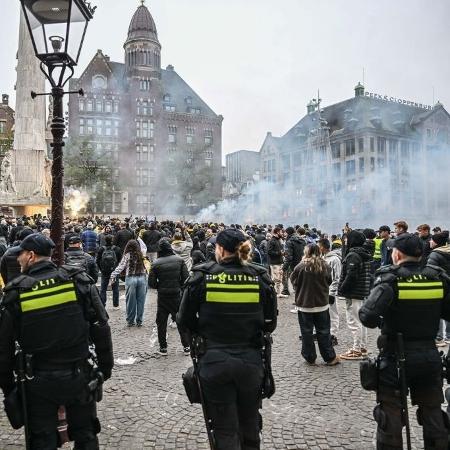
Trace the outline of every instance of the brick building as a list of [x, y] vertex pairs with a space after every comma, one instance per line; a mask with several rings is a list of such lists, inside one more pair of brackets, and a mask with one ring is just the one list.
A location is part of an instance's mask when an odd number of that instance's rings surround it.
[[103, 193], [94, 199], [93, 210], [97, 213], [127, 213], [153, 215], [191, 213], [220, 199], [222, 194], [221, 159], [221, 130], [223, 117], [215, 113], [180, 76], [170, 64], [166, 69], [161, 69], [161, 46], [154, 21], [146, 5], [138, 7], [131, 21], [124, 47], [124, 63], [111, 61], [109, 57], [99, 50], [78, 79], [71, 79], [70, 90], [82, 88], [86, 96], [79, 98], [71, 96], [69, 102], [69, 138], [76, 142], [83, 141], [95, 151], [100, 161], [105, 158], [113, 162], [111, 187], [103, 186]]
[[14, 128], [14, 111], [9, 105], [9, 96], [6, 94], [2, 94], [2, 101], [0, 105], [0, 158], [6, 152], [12, 148]]

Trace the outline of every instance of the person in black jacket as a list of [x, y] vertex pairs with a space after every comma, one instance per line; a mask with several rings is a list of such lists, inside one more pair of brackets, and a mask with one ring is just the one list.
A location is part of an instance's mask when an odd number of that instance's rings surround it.
[[373, 415], [377, 423], [377, 450], [403, 450], [402, 428], [405, 424], [403, 415], [401, 398], [399, 394], [400, 384], [398, 369], [398, 333], [402, 334], [405, 357], [405, 380], [410, 393], [412, 405], [418, 405], [417, 416], [419, 424], [423, 426], [423, 449], [428, 450], [447, 450], [449, 435], [447, 413], [441, 412], [441, 405], [444, 400], [442, 389], [442, 361], [434, 342], [435, 333], [441, 318], [450, 320], [450, 299], [448, 278], [441, 269], [428, 266], [422, 269], [419, 262], [424, 248], [419, 237], [405, 232], [395, 240], [392, 254], [394, 265], [382, 268], [378, 271], [375, 286], [359, 312], [360, 319], [365, 326], [372, 328], [380, 327], [382, 333], [377, 342], [381, 352], [378, 358], [377, 402]]
[[150, 222], [149, 229], [144, 232], [142, 236], [142, 239], [147, 247], [147, 257], [151, 263], [157, 258], [158, 247], [158, 243], [162, 236], [162, 233], [156, 229], [156, 225]]
[[283, 289], [282, 294], [286, 295], [290, 295], [288, 286], [288, 282], [290, 275], [293, 271], [295, 267], [299, 264], [303, 256], [306, 243], [302, 238], [298, 235], [293, 227], [287, 227], [286, 230], [287, 238], [285, 243], [285, 247], [284, 262], [282, 267], [283, 271]]
[[[103, 305], [106, 306], [107, 294], [107, 289], [110, 279], [112, 273], [119, 263], [122, 257], [122, 253], [119, 247], [112, 244], [113, 240], [113, 236], [108, 234], [105, 237], [105, 245], [99, 248], [96, 261], [101, 273], [101, 280], [100, 295]], [[113, 308], [118, 309], [119, 307], [119, 280], [115, 279], [111, 284], [112, 292]]]
[[262, 423], [259, 411], [262, 401], [264, 370], [261, 351], [263, 333], [275, 331], [277, 321], [277, 298], [270, 278], [264, 268], [250, 263], [251, 245], [241, 231], [232, 229], [226, 229], [217, 235], [215, 252], [217, 261], [195, 266], [192, 275], [186, 284], [177, 318], [178, 326], [185, 327], [204, 344], [199, 350], [199, 376], [204, 396], [207, 417], [211, 420], [217, 449], [235, 450], [239, 449], [256, 450], [260, 448], [260, 434]]
[[[159, 247], [158, 258], [152, 263], [148, 281], [149, 287], [157, 290], [157, 306], [156, 321], [158, 332], [159, 349], [158, 353], [167, 357], [167, 343], [166, 336], [168, 319], [170, 315], [175, 318], [179, 308], [180, 302], [181, 288], [189, 275], [187, 267], [183, 259], [179, 256], [174, 254], [169, 240], [164, 238], [159, 241]], [[182, 345], [185, 355], [190, 355], [190, 348], [189, 337], [182, 327], [178, 327]]]
[[[30, 442], [30, 449], [54, 449], [58, 448], [57, 411], [61, 405], [65, 406], [69, 437], [75, 441], [75, 448], [82, 450], [97, 450], [99, 446], [97, 437], [100, 427], [96, 412], [95, 392], [90, 391], [88, 384], [95, 379], [110, 378], [114, 362], [111, 335], [107, 314], [100, 300], [96, 286], [82, 269], [65, 266], [59, 268], [50, 260], [55, 243], [38, 232], [27, 237], [17, 246], [12, 249], [21, 266], [22, 274], [6, 286], [0, 307], [0, 387], [10, 402], [17, 398], [18, 387], [14, 377], [16, 366], [16, 340], [27, 357], [25, 389]], [[98, 363], [98, 371], [87, 362], [90, 357], [89, 347], [92, 343], [95, 347], [96, 359]]]
[[[15, 278], [20, 275], [21, 271], [20, 265], [17, 260], [17, 256], [12, 250], [11, 252], [12, 247], [8, 249], [3, 255], [0, 262], [0, 273], [2, 277], [3, 281], [5, 285], [11, 281]], [[19, 232], [17, 236], [18, 240], [14, 242], [14, 246], [19, 245], [22, 240], [28, 235], [33, 234], [33, 229], [26, 227]]]
[[123, 221], [120, 225], [120, 229], [116, 234], [114, 237], [113, 243], [120, 248], [121, 252], [123, 253], [127, 243], [131, 240], [134, 239], [134, 235], [132, 231], [130, 231], [127, 227], [127, 223]]
[[372, 269], [373, 258], [367, 249], [363, 247], [366, 240], [365, 236], [361, 231], [353, 230], [347, 234], [346, 250], [347, 252], [343, 260], [341, 276], [338, 287], [338, 295], [345, 298], [346, 302], [346, 312], [347, 324], [353, 336], [353, 347], [345, 353], [341, 355], [341, 359], [360, 359], [367, 356], [367, 330], [361, 323], [358, 316], [358, 312], [362, 305], [364, 299], [368, 297], [373, 282]]
[[[431, 251], [427, 260], [426, 267], [438, 267], [444, 270], [449, 277], [450, 275], [450, 246], [448, 243], [449, 235], [449, 231], [442, 231], [431, 236], [429, 244]], [[450, 322], [441, 320], [437, 336], [436, 337], [436, 345], [440, 347], [450, 343]]]
[[90, 255], [82, 250], [82, 244], [81, 237], [77, 236], [72, 236], [69, 240], [69, 246], [67, 250], [64, 254], [65, 264], [74, 266], [82, 268], [93, 280], [95, 284], [98, 279], [98, 268], [96, 264], [95, 259]]

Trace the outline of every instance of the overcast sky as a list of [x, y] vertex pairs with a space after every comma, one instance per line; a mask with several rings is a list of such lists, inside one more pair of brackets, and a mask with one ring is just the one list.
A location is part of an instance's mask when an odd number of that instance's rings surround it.
[[[325, 106], [353, 96], [355, 83], [362, 80], [364, 67], [366, 90], [428, 104], [433, 103], [433, 86], [435, 101], [439, 100], [450, 109], [450, 26], [450, 0], [440, 0], [259, 0], [146, 0], [155, 21], [162, 48], [162, 65], [174, 64], [175, 69], [216, 112], [223, 115], [223, 153], [242, 149], [259, 150], [267, 131], [281, 136], [305, 114], [307, 102], [316, 95], [318, 88]], [[133, 0], [92, 0], [98, 7], [89, 27], [76, 76], [80, 74], [97, 50], [101, 49], [115, 61], [123, 62], [123, 46], [131, 17], [140, 2]], [[2, 21], [0, 29], [0, 90], [13, 96], [19, 16], [19, 0], [0, 0]]]

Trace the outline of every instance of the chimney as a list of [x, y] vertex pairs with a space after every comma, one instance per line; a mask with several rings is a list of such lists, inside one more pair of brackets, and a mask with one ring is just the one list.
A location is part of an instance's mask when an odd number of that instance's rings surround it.
[[6, 106], [8, 106], [9, 102], [9, 95], [7, 94], [2, 94], [2, 104]]
[[169, 64], [166, 68], [166, 70], [170, 71], [174, 71], [174, 66], [170, 64], [170, 66]]
[[110, 60], [110, 56], [108, 55], [104, 55], [106, 61], [109, 62]]
[[354, 88], [355, 92], [355, 97], [365, 96], [365, 89], [363, 85], [359, 82], [358, 83]]
[[311, 100], [307, 105], [307, 114], [311, 114], [312, 113], [316, 110], [317, 106], [317, 105], [316, 101]]

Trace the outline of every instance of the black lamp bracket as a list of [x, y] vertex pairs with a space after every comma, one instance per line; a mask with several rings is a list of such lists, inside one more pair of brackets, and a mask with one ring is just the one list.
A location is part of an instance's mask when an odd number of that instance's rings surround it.
[[[84, 90], [82, 89], [78, 89], [80, 90], [74, 91], [63, 92], [63, 95], [70, 94], [77, 94], [81, 96], [84, 96]], [[43, 96], [52, 95], [52, 93], [37, 93], [33, 91], [31, 91], [31, 95], [32, 99], [34, 99], [39, 96]]]

